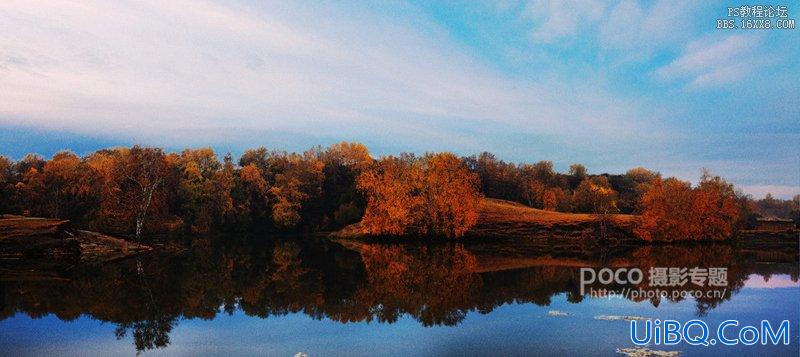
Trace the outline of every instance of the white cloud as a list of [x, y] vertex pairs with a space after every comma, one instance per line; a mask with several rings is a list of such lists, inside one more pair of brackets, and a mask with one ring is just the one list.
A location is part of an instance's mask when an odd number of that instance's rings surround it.
[[532, 34], [534, 40], [546, 43], [552, 43], [556, 41], [575, 36], [579, 31], [581, 27], [596, 22], [603, 14], [605, 10], [605, 6], [603, 2], [596, 0], [534, 0], [527, 4], [525, 11], [527, 16], [534, 20], [537, 24]]
[[693, 14], [697, 13], [702, 4], [694, 1], [684, 0], [659, 0], [649, 6], [644, 6], [638, 0], [623, 0], [609, 8], [609, 13], [602, 20], [599, 26], [599, 40], [604, 49], [624, 51], [629, 56], [649, 57], [655, 50], [669, 48], [686, 39], [696, 34], [696, 27], [699, 21], [694, 21]]
[[656, 70], [655, 77], [666, 82], [684, 79], [689, 81], [690, 87], [697, 88], [717, 87], [737, 82], [747, 77], [759, 66], [768, 64], [770, 62], [761, 57], [758, 50], [762, 40], [759, 35], [730, 35], [722, 38], [710, 37], [694, 41], [688, 44], [681, 55], [670, 63]]
[[[458, 132], [458, 122], [487, 121], [515, 127], [518, 131], [591, 138], [618, 141], [637, 130], [633, 120], [638, 109], [588, 85], [568, 88], [556, 82], [521, 82], [509, 79], [474, 61], [449, 43], [445, 35], [434, 26], [418, 29], [401, 22], [390, 23], [369, 13], [334, 7], [307, 8], [296, 3], [261, 3], [254, 5], [176, 0], [131, 3], [4, 1], [0, 19], [0, 122], [83, 133], [171, 143], [204, 144], [228, 133], [270, 130], [345, 137], [382, 135], [404, 137], [408, 141], [454, 137], [441, 132]], [[424, 122], [457, 122], [454, 127], [435, 130]]]
[[533, 21], [534, 29], [531, 36], [534, 41], [549, 44], [559, 43], [580, 37], [597, 38], [599, 44], [605, 51], [619, 51], [621, 55], [643, 57], [650, 56], [654, 50], [673, 46], [697, 33], [699, 21], [693, 21], [705, 5], [692, 0], [660, 0], [653, 2], [634, 0], [608, 1], [588, 0], [571, 0], [567, 1], [549, 0], [531, 0], [525, 8], [525, 16]]

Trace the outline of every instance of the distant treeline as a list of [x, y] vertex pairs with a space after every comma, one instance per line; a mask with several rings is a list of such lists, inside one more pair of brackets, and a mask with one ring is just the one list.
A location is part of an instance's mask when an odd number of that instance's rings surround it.
[[451, 153], [406, 154], [373, 158], [363, 144], [342, 142], [326, 148], [316, 147], [300, 154], [259, 148], [246, 151], [236, 163], [229, 153], [221, 160], [210, 148], [188, 149], [178, 153], [167, 153], [158, 148], [137, 146], [101, 150], [83, 157], [65, 151], [55, 154], [50, 160], [31, 154], [16, 162], [0, 156], [0, 212], [69, 219], [79, 226], [121, 234], [184, 232], [203, 234], [225, 227], [256, 227], [267, 231], [334, 230], [359, 221], [364, 232], [378, 235], [461, 236], [476, 222], [478, 201], [482, 197], [504, 199], [547, 210], [592, 213], [601, 216], [618, 213], [642, 214], [637, 234], [646, 240], [722, 239], [748, 224], [757, 213], [797, 215], [798, 200], [784, 201], [772, 199], [754, 201], [738, 192], [724, 179], [704, 173], [698, 186], [672, 178], [662, 179], [660, 174], [643, 168], [634, 168], [621, 175], [592, 175], [580, 164], [572, 165], [568, 173], [557, 173], [549, 161], [527, 164], [506, 163], [489, 153], [461, 158]]

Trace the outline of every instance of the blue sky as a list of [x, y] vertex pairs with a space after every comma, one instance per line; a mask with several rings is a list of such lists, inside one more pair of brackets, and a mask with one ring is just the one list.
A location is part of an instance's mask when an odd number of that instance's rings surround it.
[[[227, 1], [215, 2], [178, 0], [166, 2], [3, 2], [0, 21], [0, 153], [16, 158], [32, 151], [48, 156], [61, 148], [83, 153], [104, 147], [139, 143], [172, 148], [207, 146], [237, 154], [247, 147], [264, 146], [294, 150], [345, 140], [364, 141], [376, 155], [405, 151], [450, 150], [464, 155], [487, 150], [511, 161], [552, 160], [561, 171], [573, 162], [583, 162], [591, 172], [621, 172], [639, 165], [694, 181], [705, 166], [758, 197], [770, 192], [784, 198], [800, 192], [800, 30], [716, 30], [715, 19], [726, 18], [729, 2], [548, 0], [465, 2], [450, 1], [312, 2]], [[787, 1], [789, 18], [800, 18], [800, 6]]]

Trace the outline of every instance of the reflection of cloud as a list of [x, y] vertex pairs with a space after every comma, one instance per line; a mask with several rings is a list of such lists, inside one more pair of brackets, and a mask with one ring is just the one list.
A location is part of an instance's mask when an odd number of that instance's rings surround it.
[[763, 276], [756, 274], [751, 274], [745, 282], [744, 286], [748, 288], [795, 288], [800, 287], [800, 281], [793, 281], [789, 275], [782, 274], [780, 275], [774, 275], [769, 277], [768, 282]]

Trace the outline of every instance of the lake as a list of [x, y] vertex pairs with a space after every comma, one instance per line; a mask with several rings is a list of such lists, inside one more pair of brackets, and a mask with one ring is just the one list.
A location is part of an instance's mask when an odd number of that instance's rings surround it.
[[[299, 352], [312, 356], [523, 355], [582, 355], [623, 356], [617, 349], [631, 348], [628, 318], [704, 320], [712, 329], [726, 319], [737, 319], [744, 324], [760, 326], [760, 320], [790, 321], [791, 346], [778, 345], [650, 346], [651, 350], [678, 351], [687, 356], [738, 355], [797, 356], [800, 313], [797, 251], [760, 251], [721, 244], [549, 250], [537, 245], [513, 242], [367, 244], [330, 242], [316, 238], [269, 238], [255, 241], [196, 240], [183, 250], [172, 249], [95, 267], [73, 266], [45, 279], [20, 278], [6, 266], [0, 271], [2, 302], [0, 318], [0, 355], [16, 356], [37, 355], [81, 356], [100, 355], [250, 355], [293, 356]], [[637, 267], [646, 272], [650, 267], [719, 267], [727, 269], [727, 284], [719, 296], [699, 299], [596, 297], [580, 293], [580, 267]], [[620, 292], [627, 288], [647, 288], [646, 283], [611, 286], [611, 291]]]

